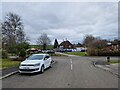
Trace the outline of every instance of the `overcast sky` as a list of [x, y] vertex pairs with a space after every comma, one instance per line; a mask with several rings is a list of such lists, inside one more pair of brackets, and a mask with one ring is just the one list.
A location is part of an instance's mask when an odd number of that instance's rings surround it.
[[21, 17], [24, 24], [24, 31], [25, 31], [27, 36], [29, 36], [31, 40], [31, 44], [36, 44], [36, 41], [39, 36], [43, 33], [46, 33], [53, 43], [55, 38], [57, 38], [59, 42], [59, 43], [67, 38], [67, 40], [69, 40], [73, 43], [75, 43], [82, 42], [85, 35], [90, 34], [94, 36], [100, 36], [101, 38], [110, 40], [118, 37], [118, 3], [116, 2], [95, 2], [88, 2], [90, 3], [84, 2], [77, 2], [75, 3], [71, 2], [64, 3], [66, 2], [60, 2], [62, 3], [56, 2], [39, 2], [41, 3], [33, 2], [26, 3], [24, 2], [18, 3], [12, 2], [8, 2], [6, 3], [2, 3], [2, 12], [3, 20], [6, 14], [6, 13], [11, 12], [18, 14]]

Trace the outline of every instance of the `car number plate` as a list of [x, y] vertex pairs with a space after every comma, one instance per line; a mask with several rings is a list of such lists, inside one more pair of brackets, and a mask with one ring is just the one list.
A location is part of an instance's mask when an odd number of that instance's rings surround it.
[[24, 69], [29, 69], [29, 67], [24, 67]]

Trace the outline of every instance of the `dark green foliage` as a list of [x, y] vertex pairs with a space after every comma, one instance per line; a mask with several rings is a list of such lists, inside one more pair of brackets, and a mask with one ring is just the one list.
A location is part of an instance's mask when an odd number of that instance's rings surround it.
[[22, 49], [19, 54], [19, 57], [26, 57], [26, 53], [24, 49]]
[[43, 50], [46, 50], [46, 46], [47, 46], [45, 42], [43, 45]]
[[15, 54], [16, 52], [16, 50], [15, 45], [11, 45], [13, 46], [8, 46], [7, 51], [9, 52], [7, 53]]
[[16, 46], [16, 54], [18, 55], [21, 50], [24, 49], [25, 49], [25, 50], [29, 48], [29, 43], [25, 42], [24, 42], [22, 43], [21, 43], [17, 45]]
[[55, 40], [53, 48], [55, 48], [53, 49], [58, 48], [58, 42], [56, 38]]
[[1, 53], [3, 59], [8, 58], [8, 53], [7, 52], [2, 50], [0, 53]]

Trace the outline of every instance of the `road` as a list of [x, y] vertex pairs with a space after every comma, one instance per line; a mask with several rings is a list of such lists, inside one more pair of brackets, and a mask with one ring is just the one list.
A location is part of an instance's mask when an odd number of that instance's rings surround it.
[[4, 79], [3, 78], [2, 85], [3, 83], [3, 88], [118, 88], [118, 77], [108, 72], [98, 68], [94, 67], [91, 62], [92, 58], [87, 57], [73, 56], [68, 56], [70, 57], [65, 56], [61, 56], [59, 57], [52, 57], [55, 62], [56, 62], [53, 66], [52, 68], [48, 69], [42, 74], [36, 74], [30, 75], [28, 74], [24, 75], [20, 75], [19, 73]]

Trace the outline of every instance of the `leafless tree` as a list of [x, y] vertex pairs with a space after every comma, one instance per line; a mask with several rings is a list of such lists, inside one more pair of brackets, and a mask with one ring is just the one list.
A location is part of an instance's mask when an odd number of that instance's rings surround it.
[[45, 50], [47, 46], [48, 45], [52, 42], [51, 41], [49, 37], [48, 37], [46, 33], [43, 33], [39, 38], [38, 36], [37, 43], [38, 45], [42, 45], [43, 46], [43, 50]]
[[92, 42], [93, 43], [95, 39], [96, 38], [91, 35], [86, 35], [84, 39], [83, 43], [86, 47], [90, 46], [88, 47], [92, 46]]
[[87, 51], [89, 55], [97, 55], [105, 46], [106, 48], [107, 42], [107, 40], [103, 40], [99, 37], [95, 37], [91, 35], [87, 35], [84, 39], [84, 45], [88, 46], [87, 47]]

